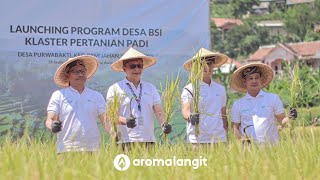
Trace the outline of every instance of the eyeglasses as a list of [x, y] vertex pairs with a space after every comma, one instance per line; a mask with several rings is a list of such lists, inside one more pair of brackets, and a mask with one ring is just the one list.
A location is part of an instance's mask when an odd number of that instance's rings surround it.
[[143, 64], [130, 64], [128, 65], [130, 69], [136, 69], [134, 68], [142, 69], [143, 68]]
[[206, 61], [206, 63], [209, 67], [210, 66], [214, 64], [214, 61]]
[[70, 70], [72, 71], [68, 71], [73, 74], [80, 75], [81, 74], [86, 75], [86, 72], [88, 71], [84, 70]]

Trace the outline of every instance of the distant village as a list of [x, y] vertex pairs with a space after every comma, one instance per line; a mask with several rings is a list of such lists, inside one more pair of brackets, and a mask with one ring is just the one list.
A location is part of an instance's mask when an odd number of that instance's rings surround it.
[[[293, 62], [295, 60], [303, 61], [303, 65], [304, 64], [312, 68], [320, 68], [320, 41], [315, 41], [311, 42], [285, 43], [278, 43], [269, 45], [261, 46], [253, 53], [248, 56], [245, 60], [241, 61], [236, 60], [230, 58], [228, 62], [220, 69], [222, 73], [228, 73], [232, 70], [234, 70], [245, 64], [252, 62], [259, 62], [267, 64], [272, 67], [276, 74], [282, 74], [283, 70], [283, 62], [285, 61], [289, 63]], [[288, 7], [290, 7], [301, 4], [313, 3], [315, 0], [260, 0], [260, 5], [253, 7], [255, 15], [261, 15], [268, 14], [270, 7], [271, 3], [282, 4]], [[212, 17], [211, 20], [221, 32], [221, 41], [223, 41], [225, 37], [226, 32], [233, 28], [235, 28], [243, 23], [241, 19], [227, 18], [220, 18]], [[273, 35], [280, 34], [285, 36], [287, 33], [284, 27], [284, 22], [277, 20], [269, 20], [265, 21], [257, 21], [255, 22], [257, 26], [265, 28], [268, 30], [269, 34]], [[315, 22], [314, 27], [314, 32], [320, 33], [320, 23]], [[228, 3], [228, 0], [219, 0], [215, 2], [224, 3]]]

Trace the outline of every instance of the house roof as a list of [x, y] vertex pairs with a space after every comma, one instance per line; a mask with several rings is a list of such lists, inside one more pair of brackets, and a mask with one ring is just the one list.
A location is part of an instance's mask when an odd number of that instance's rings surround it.
[[263, 46], [259, 47], [259, 49], [253, 54], [249, 57], [248, 61], [253, 61], [262, 60], [275, 46], [276, 45], [272, 45], [270, 46]]
[[313, 41], [315, 42], [311, 42], [291, 43], [286, 44], [282, 43], [278, 43], [277, 45], [265, 46], [260, 47], [260, 48], [249, 57], [248, 61], [252, 61], [263, 60], [265, 56], [271, 52], [276, 46], [280, 46], [280, 47], [298, 57], [302, 57], [315, 56], [320, 50], [320, 41]]
[[301, 56], [311, 56], [315, 55], [320, 48], [320, 41], [315, 41], [313, 42], [309, 42], [297, 43], [293, 43], [287, 44], [294, 52]]
[[242, 21], [239, 19], [223, 18], [211, 18], [211, 20], [215, 22], [216, 26], [219, 28], [226, 26], [224, 25], [233, 24], [238, 25], [242, 24]]

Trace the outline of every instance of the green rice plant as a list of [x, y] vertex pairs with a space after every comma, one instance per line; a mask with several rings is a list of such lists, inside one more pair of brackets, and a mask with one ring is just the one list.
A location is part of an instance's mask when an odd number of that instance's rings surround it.
[[[193, 91], [193, 100], [192, 104], [193, 112], [196, 113], [200, 114], [199, 108], [200, 96], [200, 82], [202, 81], [203, 77], [204, 67], [205, 69], [206, 64], [202, 57], [201, 56], [201, 51], [199, 51], [195, 56], [195, 57], [192, 61], [192, 65], [189, 77], [189, 81], [191, 82]], [[196, 126], [195, 124], [195, 136], [198, 137], [200, 133], [199, 127], [198, 123]]]
[[[290, 93], [290, 108], [297, 108], [298, 99], [300, 95], [302, 86], [301, 84], [300, 75], [300, 71], [299, 64], [300, 63], [296, 62], [292, 71], [291, 70], [292, 81], [291, 79], [291, 84], [289, 89]], [[289, 121], [289, 125], [290, 131], [292, 138], [294, 135], [295, 121], [292, 121], [294, 120], [290, 118]]]
[[110, 131], [110, 135], [112, 143], [112, 144], [116, 144], [117, 142], [117, 141], [121, 140], [121, 133], [118, 129], [117, 127], [119, 123], [120, 107], [121, 106], [122, 96], [114, 90], [113, 92], [113, 96], [110, 98], [108, 98], [106, 106], [106, 116], [105, 114], [106, 119], [103, 125], [104, 125], [105, 129], [110, 125], [111, 126]]
[[[181, 97], [180, 96], [179, 89], [180, 81], [179, 76], [180, 72], [178, 72], [178, 74], [175, 78], [173, 77], [170, 78], [167, 76], [165, 84], [165, 86], [164, 88], [160, 82], [160, 91], [162, 92], [161, 97], [164, 109], [165, 118], [165, 122], [170, 124], [172, 117], [176, 111], [177, 105], [177, 98]], [[168, 140], [167, 134], [162, 133], [161, 135], [163, 140], [166, 141]]]
[[[111, 145], [102, 146], [99, 152], [91, 153], [68, 153], [57, 155], [55, 141], [50, 140], [44, 143], [32, 140], [26, 144], [22, 138], [17, 141], [6, 139], [4, 143], [0, 145], [0, 179], [77, 179], [81, 180], [102, 179], [209, 179], [287, 179], [319, 179], [320, 159], [319, 160], [320, 146], [320, 128], [312, 127], [297, 127], [295, 130], [297, 137], [295, 142], [291, 141], [289, 129], [284, 129], [280, 133], [280, 143], [270, 146], [260, 146], [255, 144], [245, 149], [240, 142], [235, 140], [225, 144], [215, 146], [199, 148], [193, 152], [191, 144], [185, 144], [182, 140], [171, 146], [162, 146], [156, 142], [154, 147], [147, 151], [143, 148], [135, 148], [127, 154], [131, 161], [130, 167], [124, 171], [118, 171], [114, 166], [114, 159], [118, 155], [123, 153]], [[168, 166], [147, 166], [146, 160], [143, 166], [134, 166], [134, 159], [172, 159], [173, 157], [185, 159], [195, 159], [201, 157], [207, 159], [206, 166], [199, 166], [196, 170], [189, 166], [180, 166], [176, 165]]]

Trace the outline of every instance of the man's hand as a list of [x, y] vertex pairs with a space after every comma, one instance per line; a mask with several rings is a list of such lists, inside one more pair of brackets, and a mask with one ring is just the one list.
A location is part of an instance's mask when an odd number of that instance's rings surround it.
[[162, 123], [161, 127], [164, 134], [168, 134], [171, 133], [172, 129], [172, 126], [169, 124], [165, 122], [163, 123]]
[[223, 121], [223, 127], [227, 133], [228, 130], [228, 121]]
[[189, 116], [188, 121], [193, 125], [198, 125], [199, 124], [200, 114], [196, 113], [193, 113]]
[[287, 116], [291, 119], [296, 119], [297, 117], [297, 110], [294, 108], [290, 107], [289, 112], [289, 116]]
[[61, 131], [62, 129], [62, 122], [58, 120], [54, 120], [56, 121], [52, 121], [51, 127], [51, 131], [54, 133], [57, 133]]
[[136, 127], [136, 118], [131, 115], [129, 118], [126, 118], [126, 124], [128, 128], [132, 128]]

